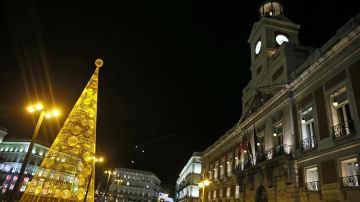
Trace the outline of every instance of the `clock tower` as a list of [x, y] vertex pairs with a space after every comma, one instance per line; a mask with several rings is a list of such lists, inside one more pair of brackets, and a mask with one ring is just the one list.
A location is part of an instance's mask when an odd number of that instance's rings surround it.
[[243, 111], [253, 102], [255, 95], [266, 88], [268, 92], [271, 87], [274, 91], [274, 87], [283, 86], [290, 82], [290, 75], [307, 57], [311, 51], [307, 48], [299, 45], [298, 34], [299, 25], [295, 23], [285, 16], [283, 6], [279, 0], [265, 0], [260, 4], [258, 12], [259, 17], [259, 21], [254, 23], [248, 42], [250, 44], [251, 58], [251, 80], [247, 86], [243, 89]]

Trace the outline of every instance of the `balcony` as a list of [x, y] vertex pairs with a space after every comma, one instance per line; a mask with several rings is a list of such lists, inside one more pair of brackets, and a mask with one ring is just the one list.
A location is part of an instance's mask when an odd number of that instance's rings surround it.
[[331, 130], [332, 134], [334, 139], [339, 139], [343, 137], [350, 136], [352, 134], [353, 130], [353, 124], [351, 119], [350, 121], [349, 121], [342, 123], [339, 124], [332, 127]]
[[244, 170], [250, 167], [260, 163], [265, 162], [277, 156], [290, 154], [292, 151], [292, 145], [291, 145], [282, 144], [269, 149], [268, 149], [263, 153], [258, 153], [258, 154], [254, 156], [250, 155], [249, 158], [243, 161], [238, 165], [235, 167], [235, 171], [239, 171]]
[[320, 190], [320, 182], [318, 181], [312, 181], [314, 182], [309, 182], [305, 183], [305, 190], [308, 192], [316, 192]]
[[317, 143], [314, 138], [315, 137], [309, 137], [307, 138], [302, 140], [301, 143], [301, 150], [304, 151], [308, 151], [314, 149], [316, 147]]
[[274, 157], [285, 154], [290, 154], [292, 149], [292, 145], [280, 144], [282, 145], [279, 145], [275, 147], [268, 149], [265, 151], [267, 158], [268, 159], [272, 159]]
[[341, 177], [340, 179], [341, 187], [344, 188], [360, 188], [360, 177], [359, 175], [355, 175], [353, 176]]

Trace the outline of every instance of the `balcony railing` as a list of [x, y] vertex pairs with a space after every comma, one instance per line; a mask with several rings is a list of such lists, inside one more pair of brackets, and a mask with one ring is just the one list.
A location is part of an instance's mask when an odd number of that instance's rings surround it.
[[337, 139], [342, 137], [351, 135], [351, 134], [353, 127], [352, 120], [333, 126], [331, 129], [332, 131], [333, 138]]
[[243, 161], [238, 165], [235, 167], [235, 171], [238, 171], [246, 169], [249, 167], [265, 161], [273, 158], [274, 157], [285, 154], [290, 154], [292, 151], [292, 145], [281, 144], [281, 145], [276, 146], [273, 148], [268, 149], [263, 153], [258, 153], [256, 156], [250, 155], [249, 158]]
[[301, 143], [301, 147], [302, 151], [307, 151], [312, 149], [316, 147], [316, 142], [314, 138], [315, 137], [309, 137], [307, 138], [302, 140]]
[[314, 182], [309, 182], [305, 183], [305, 190], [309, 192], [313, 192], [321, 190], [320, 189], [320, 182], [318, 181], [312, 181]]
[[275, 147], [268, 149], [265, 151], [267, 158], [267, 159], [271, 159], [276, 156], [278, 156], [284, 154], [290, 154], [292, 150], [292, 145], [280, 144], [282, 145], [279, 145]]
[[359, 175], [355, 175], [353, 176], [349, 176], [340, 178], [340, 182], [342, 187], [345, 188], [360, 188], [360, 177]]

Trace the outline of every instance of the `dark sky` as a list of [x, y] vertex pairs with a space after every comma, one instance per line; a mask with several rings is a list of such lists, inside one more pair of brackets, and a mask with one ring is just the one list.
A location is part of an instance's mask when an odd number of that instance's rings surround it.
[[[8, 128], [9, 137], [30, 138], [33, 130], [36, 117], [32, 117], [24, 111], [24, 107], [29, 103], [38, 99], [48, 101], [48, 105], [55, 105], [62, 109], [63, 115], [58, 122], [52, 121], [44, 123], [40, 138], [51, 142], [77, 99], [94, 70], [94, 60], [99, 57], [106, 62], [100, 74], [97, 132], [97, 151], [107, 159], [105, 164], [98, 168], [126, 167], [153, 171], [165, 183], [174, 183], [183, 167], [193, 151], [201, 151], [210, 145], [240, 119], [242, 89], [250, 79], [250, 63], [248, 39], [253, 23], [258, 20], [257, 11], [260, 1], [252, 0], [221, 1], [217, 0], [151, 1], [147, 0], [102, 2], [35, 1], [31, 3], [19, 3], [9, 0], [2, 3], [0, 42], [1, 46], [0, 126]], [[300, 42], [305, 45], [319, 47], [335, 34], [338, 28], [359, 12], [359, 0], [325, 1], [303, 0], [283, 0], [285, 15], [300, 25]], [[145, 154], [133, 148], [138, 145], [145, 149]], [[102, 175], [101, 169], [97, 174]]]

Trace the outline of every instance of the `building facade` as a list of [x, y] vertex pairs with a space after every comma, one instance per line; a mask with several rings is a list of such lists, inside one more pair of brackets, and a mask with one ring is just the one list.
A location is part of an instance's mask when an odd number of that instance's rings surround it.
[[[6, 139], [0, 143], [0, 175], [1, 189], [2, 193], [6, 193], [6, 191], [13, 189], [22, 165], [22, 161], [28, 150], [30, 140], [9, 139], [4, 138]], [[43, 144], [35, 143], [29, 159], [29, 163], [25, 170], [25, 173], [23, 183], [20, 189], [21, 192], [25, 191], [26, 185], [32, 178], [36, 172], [44, 157], [47, 153], [49, 148]], [[6, 131], [0, 131], [0, 134], [7, 134]]]
[[243, 90], [242, 105], [243, 113], [239, 121], [212, 145], [203, 152], [202, 165], [202, 175], [213, 182], [205, 191], [205, 201], [358, 201], [360, 194], [359, 158], [360, 144], [360, 26], [360, 15], [355, 16], [339, 29], [333, 37], [320, 48], [316, 49], [303, 46], [298, 41], [298, 30], [300, 26], [284, 16], [281, 2], [273, 0], [263, 2], [259, 9], [260, 20], [254, 24], [248, 41], [251, 49], [251, 80]]
[[115, 174], [116, 172], [115, 177], [112, 177], [110, 186], [109, 187], [109, 191], [114, 199], [119, 202], [138, 201], [147, 201], [145, 202], [151, 201], [153, 202], [158, 200], [161, 189], [160, 184], [161, 182], [157, 176], [153, 173], [146, 171], [137, 170], [133, 169], [122, 168], [118, 168], [114, 170]]
[[194, 152], [184, 168], [182, 170], [176, 183], [176, 200], [180, 202], [198, 202], [199, 200], [199, 184], [201, 177], [201, 153], [197, 152]]

